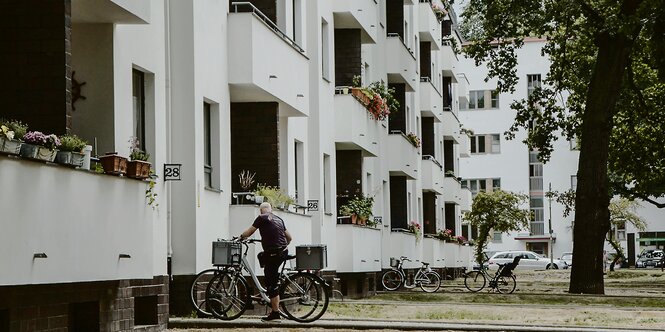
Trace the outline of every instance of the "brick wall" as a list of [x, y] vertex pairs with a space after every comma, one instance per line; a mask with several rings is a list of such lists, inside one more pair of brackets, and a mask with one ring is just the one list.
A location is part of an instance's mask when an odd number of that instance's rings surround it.
[[[60, 284], [15, 286], [0, 286], [0, 328], [3, 328], [3, 313], [7, 317], [9, 332], [30, 331], [90, 331], [91, 326], [98, 326], [98, 331], [161, 331], [167, 328], [169, 311], [168, 304], [168, 276], [162, 276], [147, 280], [129, 280]], [[155, 297], [156, 308], [152, 308], [156, 314], [156, 325], [136, 327], [134, 323], [135, 312], [134, 301], [136, 297]]]
[[387, 22], [386, 33], [396, 33], [403, 37], [404, 37], [404, 4], [403, 0], [386, 0], [386, 18]]
[[432, 78], [431, 69], [431, 42], [420, 42], [420, 77], [427, 77]]
[[48, 133], [64, 134], [68, 127], [71, 110], [71, 4], [70, 0], [25, 0], [21, 1], [5, 1], [0, 12], [0, 42], [3, 46], [0, 58], [4, 79], [0, 80], [0, 99], [3, 105], [0, 109], [0, 117], [19, 119], [27, 123], [31, 130], [38, 130]]
[[390, 176], [390, 199], [391, 227], [394, 228], [399, 228], [406, 229], [408, 220], [407, 211], [407, 186], [406, 188], [407, 181], [405, 176]]
[[436, 144], [435, 140], [434, 129], [434, 117], [424, 117], [421, 119], [422, 133], [422, 155], [430, 155], [436, 157], [435, 152], [435, 144]]
[[278, 124], [279, 120], [278, 113], [278, 104], [274, 102], [264, 102], [262, 103], [231, 103], [231, 161], [232, 191], [237, 192], [242, 191], [237, 180], [241, 171], [246, 170], [256, 174], [254, 179], [256, 184], [263, 184], [271, 186], [279, 186], [279, 159]]
[[[361, 56], [361, 36], [360, 29], [335, 29], [334, 39], [335, 41], [334, 49], [335, 53], [335, 86], [352, 86], [352, 81], [354, 76], [360, 76], [362, 63]], [[362, 82], [366, 85], [370, 82]]]
[[406, 89], [405, 84], [401, 83], [396, 84], [388, 84], [389, 88], [393, 88], [395, 92], [394, 93], [394, 97], [399, 103], [399, 108], [397, 112], [389, 114], [389, 131], [397, 130], [407, 134], [406, 127], [406, 106], [405, 97]]
[[337, 206], [338, 208], [342, 206], [355, 196], [362, 196], [362, 154], [360, 150], [336, 150], [336, 171], [337, 177], [336, 181], [337, 197]]

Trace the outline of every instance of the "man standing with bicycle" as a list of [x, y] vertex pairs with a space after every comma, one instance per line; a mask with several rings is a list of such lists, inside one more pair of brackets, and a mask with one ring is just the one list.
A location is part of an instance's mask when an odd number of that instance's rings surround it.
[[271, 205], [265, 202], [260, 205], [260, 214], [254, 221], [252, 225], [240, 235], [240, 239], [249, 238], [258, 229], [260, 233], [263, 250], [264, 271], [266, 287], [271, 304], [271, 313], [261, 319], [264, 321], [269, 321], [280, 320], [281, 316], [279, 312], [279, 302], [280, 302], [278, 285], [279, 273], [279, 267], [286, 258], [288, 251], [287, 247], [292, 239], [291, 235], [286, 228], [284, 221], [279, 217], [273, 214]]

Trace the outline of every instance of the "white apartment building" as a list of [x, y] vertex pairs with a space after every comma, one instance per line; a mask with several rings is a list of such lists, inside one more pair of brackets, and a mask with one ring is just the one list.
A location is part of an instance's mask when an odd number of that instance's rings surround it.
[[[573, 242], [572, 225], [574, 218], [574, 211], [569, 217], [563, 218], [563, 206], [554, 200], [550, 202], [544, 194], [550, 190], [561, 192], [576, 188], [579, 152], [576, 148], [576, 144], [563, 137], [554, 142], [554, 151], [549, 162], [543, 165], [536, 158], [537, 152], [529, 150], [523, 142], [527, 131], [519, 131], [513, 140], [506, 140], [504, 134], [514, 122], [516, 113], [509, 107], [513, 101], [527, 98], [530, 90], [545, 78], [549, 70], [549, 60], [540, 54], [545, 41], [538, 39], [527, 39], [523, 48], [518, 51], [517, 75], [520, 80], [513, 94], [504, 93], [496, 94], [496, 80], [484, 81], [488, 71], [484, 66], [476, 67], [472, 60], [465, 58], [459, 62], [471, 83], [469, 87], [469, 102], [461, 105], [460, 120], [464, 127], [473, 131], [470, 157], [462, 158], [460, 170], [464, 185], [474, 194], [481, 190], [491, 190], [495, 188], [530, 195], [529, 207], [532, 212], [532, 219], [528, 230], [506, 234], [495, 233], [488, 246], [487, 251], [530, 250], [546, 256], [560, 257], [564, 252], [572, 252]], [[643, 203], [638, 213], [646, 220], [650, 231], [641, 234], [629, 225], [621, 229], [614, 230], [629, 258], [635, 259], [642, 249], [663, 248], [662, 233], [665, 215], [651, 204]], [[615, 252], [610, 245], [606, 244], [607, 253]], [[473, 231], [466, 225], [465, 234]], [[550, 240], [550, 226], [552, 231]]]
[[[328, 267], [321, 273], [346, 296], [359, 297], [377, 289], [381, 271], [390, 267], [390, 257], [409, 256], [413, 261], [407, 268], [417, 268], [423, 260], [450, 274], [470, 267], [470, 246], [443, 242], [433, 236], [441, 229], [452, 229], [459, 236], [462, 230], [461, 213], [470, 208], [471, 192], [461, 186], [459, 156], [469, 156], [470, 140], [460, 129], [459, 104], [468, 102], [467, 81], [460, 68], [450, 38], [460, 43], [454, 11], [439, 19], [432, 5], [442, 7], [438, 0], [255, 0], [244, 2], [221, 0], [99, 0], [72, 0], [37, 9], [18, 2], [5, 14], [7, 21], [22, 29], [12, 30], [14, 50], [5, 60], [20, 80], [5, 92], [13, 102], [0, 109], [0, 117], [22, 120], [33, 130], [76, 134], [91, 142], [94, 156], [113, 151], [128, 157], [130, 136], [138, 137], [158, 178], [154, 189], [158, 205], [148, 206], [144, 196], [149, 182], [73, 169], [0, 154], [1, 265], [4, 272], [0, 277], [0, 330], [17, 331], [33, 325], [35, 331], [57, 328], [127, 331], [142, 325], [145, 330], [164, 330], [169, 315], [190, 315], [189, 286], [196, 273], [211, 267], [211, 243], [218, 238], [230, 238], [250, 226], [259, 211], [250, 192], [241, 187], [237, 176], [244, 170], [255, 174], [255, 183], [278, 187], [294, 198], [300, 207], [277, 211], [295, 238], [289, 251], [302, 244], [326, 244]], [[346, 92], [358, 75], [363, 86], [382, 81], [395, 90], [400, 110], [385, 120], [374, 120], [360, 100]], [[373, 196], [376, 228], [347, 223], [350, 218], [339, 215], [339, 206], [357, 195]], [[164, 164], [180, 164], [179, 181], [165, 181]], [[421, 223], [425, 236], [420, 239], [407, 230], [409, 221]], [[406, 135], [418, 137], [420, 144], [411, 144]]]

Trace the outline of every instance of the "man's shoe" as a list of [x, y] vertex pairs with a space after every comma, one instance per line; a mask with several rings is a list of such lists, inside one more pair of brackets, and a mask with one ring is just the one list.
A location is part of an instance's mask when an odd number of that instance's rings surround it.
[[271, 313], [261, 319], [262, 321], [267, 322], [267, 321], [278, 322], [281, 320], [281, 316], [279, 312], [272, 311]]

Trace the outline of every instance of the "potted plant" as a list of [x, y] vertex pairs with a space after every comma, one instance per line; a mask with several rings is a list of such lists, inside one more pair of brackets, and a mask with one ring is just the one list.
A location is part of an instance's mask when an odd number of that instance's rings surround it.
[[66, 165], [77, 167], [81, 167], [83, 164], [85, 156], [82, 151], [87, 144], [87, 142], [75, 135], [65, 135], [60, 138], [61, 144], [55, 158], [56, 162], [61, 164]]
[[125, 174], [127, 170], [127, 158], [119, 156], [117, 152], [108, 152], [99, 158], [103, 168], [105, 174], [120, 175]]
[[27, 158], [41, 160], [51, 162], [55, 159], [57, 148], [61, 145], [59, 138], [53, 134], [46, 135], [38, 131], [30, 131], [25, 134], [23, 138], [24, 142], [21, 146], [20, 155]]
[[410, 131], [407, 135], [406, 133], [406, 137], [413, 146], [414, 144], [414, 147], [419, 148], [421, 145], [421, 141], [419, 137], [415, 134], [411, 132]]
[[147, 162], [150, 156], [151, 155], [144, 151], [139, 148], [139, 142], [137, 137], [131, 137], [129, 141], [130, 143], [130, 160], [127, 164], [127, 171], [126, 175], [131, 178], [140, 179], [142, 180], [148, 178], [150, 175], [151, 163]]
[[349, 202], [340, 207], [340, 215], [350, 216], [353, 224], [365, 225], [368, 219], [372, 217], [373, 197], [365, 196], [357, 196], [352, 198]]
[[436, 235], [437, 238], [445, 242], [451, 242], [454, 238], [454, 236], [452, 230], [448, 229], [443, 229], [445, 230], [439, 230]]
[[258, 185], [255, 193], [255, 197], [260, 196], [264, 197], [264, 199], [274, 207], [284, 210], [287, 210], [289, 205], [295, 203], [295, 200], [278, 187], [267, 186], [263, 185]]
[[408, 231], [415, 234], [416, 242], [416, 243], [419, 242], [420, 239], [422, 234], [422, 229], [420, 223], [419, 223], [416, 221], [410, 221], [408, 224]]
[[23, 138], [27, 131], [27, 126], [21, 122], [16, 120], [0, 120], [0, 153], [5, 153], [17, 155], [19, 154]]

